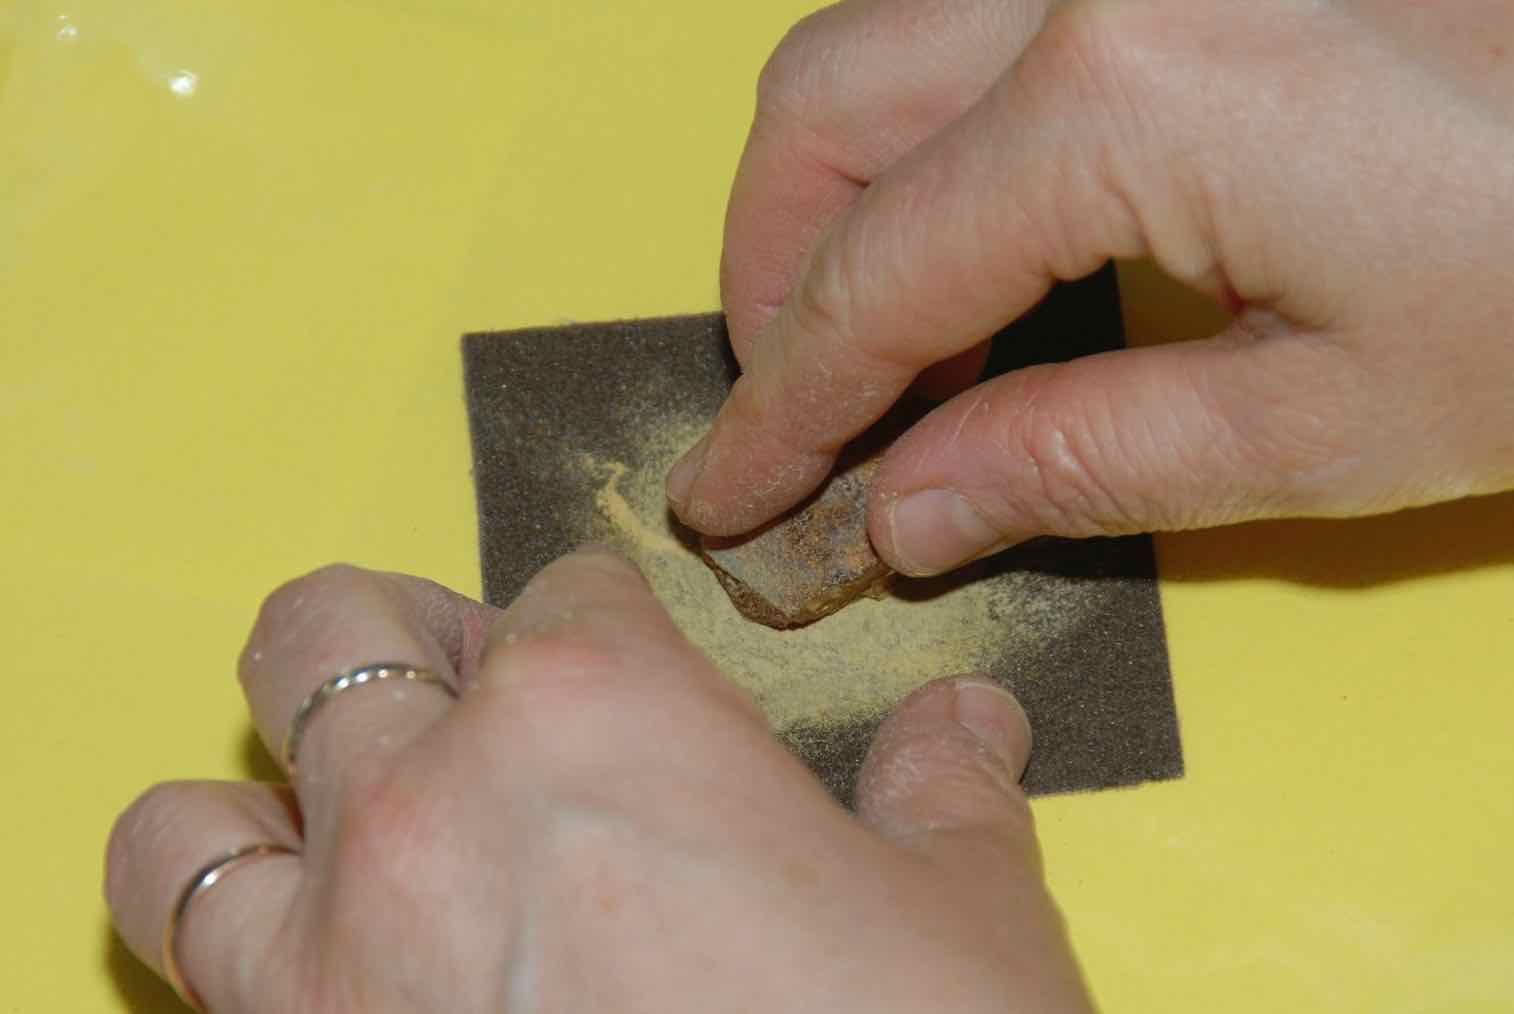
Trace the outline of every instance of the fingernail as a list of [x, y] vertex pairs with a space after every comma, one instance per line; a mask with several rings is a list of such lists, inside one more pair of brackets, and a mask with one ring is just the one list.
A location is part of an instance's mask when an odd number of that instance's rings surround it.
[[996, 684], [971, 680], [956, 682], [955, 716], [957, 721], [998, 757], [1016, 780], [1020, 777], [1028, 760], [1031, 740], [1030, 727], [1024, 712], [1012, 694]]
[[894, 553], [904, 574], [921, 577], [939, 574], [969, 561], [1003, 541], [1001, 534], [961, 495], [945, 489], [930, 489], [906, 495], [893, 503], [888, 511], [889, 531]]
[[690, 491], [702, 468], [707, 454], [711, 435], [707, 433], [678, 460], [670, 471], [666, 483], [665, 490], [668, 500], [677, 506], [682, 506], [687, 502]]

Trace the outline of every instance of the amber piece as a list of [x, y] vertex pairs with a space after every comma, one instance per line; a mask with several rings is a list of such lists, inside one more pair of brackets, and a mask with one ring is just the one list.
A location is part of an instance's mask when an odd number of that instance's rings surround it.
[[734, 538], [703, 537], [701, 544], [703, 558], [715, 572], [735, 605], [745, 616], [768, 626], [781, 629], [805, 625], [836, 611], [863, 596], [881, 596], [893, 573], [874, 551], [867, 534], [866, 505], [869, 483], [882, 452], [838, 469], [815, 495], [791, 512], [753, 534]]

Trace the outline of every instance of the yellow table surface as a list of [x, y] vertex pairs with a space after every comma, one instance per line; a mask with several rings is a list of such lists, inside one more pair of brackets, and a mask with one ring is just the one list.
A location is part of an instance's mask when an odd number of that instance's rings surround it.
[[[177, 1010], [174, 1000], [111, 941], [99, 885], [103, 842], [114, 814], [153, 780], [267, 771], [251, 744], [232, 664], [261, 596], [281, 580], [332, 559], [425, 573], [475, 595], [480, 586], [457, 336], [471, 329], [713, 309], [723, 207], [764, 56], [810, 2], [394, 0], [0, 0], [0, 639], [5, 701], [0, 716], [0, 1011]], [[1188, 776], [1172, 783], [1036, 803], [1052, 881], [1101, 1004], [1125, 1011], [1511, 1011], [1514, 1001], [1514, 499], [1505, 496], [1362, 522], [1269, 524], [1158, 540]], [[1124, 272], [1132, 331], [1140, 340], [1198, 334], [1214, 319], [1137, 265]]]

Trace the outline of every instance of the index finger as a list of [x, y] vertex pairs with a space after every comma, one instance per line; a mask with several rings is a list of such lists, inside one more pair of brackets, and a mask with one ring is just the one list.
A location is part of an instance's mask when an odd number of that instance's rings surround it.
[[1098, 43], [1100, 22], [1065, 14], [1053, 18], [1024, 55], [969, 112], [885, 172], [828, 231], [780, 312], [756, 342], [748, 365], [709, 432], [673, 469], [667, 483], [668, 500], [683, 522], [709, 535], [735, 535], [750, 531], [803, 500], [827, 476], [841, 447], [882, 416], [923, 369], [969, 349], [1033, 307], [1058, 279], [1080, 278], [1114, 256], [1140, 256], [1146, 249], [1140, 225], [1107, 163], [1118, 154], [1116, 121], [1097, 84], [1070, 70], [1083, 66]]
[[802, 277], [778, 314], [754, 343], [744, 373], [733, 387], [710, 432], [673, 468], [667, 483], [667, 497], [681, 521], [706, 534], [735, 535], [750, 531], [804, 499], [830, 473], [840, 449], [882, 416], [925, 368], [970, 349], [1041, 297], [1051, 281], [1039, 276], [1022, 296], [997, 284], [990, 293], [979, 290], [983, 272], [972, 260], [985, 255], [981, 227], [965, 205], [994, 198], [966, 180], [941, 178], [954, 162], [985, 161], [974, 149], [979, 138], [957, 126], [889, 171], [835, 224], [816, 248]]
[[[455, 694], [471, 680], [489, 624], [497, 611], [422, 579], [338, 565], [326, 567], [282, 586], [265, 600], [237, 667], [255, 726], [271, 753], [283, 759], [307, 818], [316, 823], [336, 812], [329, 804], [349, 789], [377, 758], [397, 753], [451, 709]], [[334, 678], [361, 672], [366, 677], [342, 689], [371, 688], [343, 697], [341, 706], [316, 709]], [[402, 676], [384, 684], [384, 693], [373, 690], [388, 676]], [[421, 685], [439, 681], [449, 690]]]
[[735, 356], [746, 366], [755, 337], [775, 317], [801, 273], [808, 253], [829, 226], [885, 168], [967, 110], [1023, 49], [1045, 18], [1048, 0], [937, 0], [849, 0], [811, 14], [790, 30], [767, 63], [759, 80], [756, 114], [736, 174], [727, 211], [721, 275], [722, 297]]

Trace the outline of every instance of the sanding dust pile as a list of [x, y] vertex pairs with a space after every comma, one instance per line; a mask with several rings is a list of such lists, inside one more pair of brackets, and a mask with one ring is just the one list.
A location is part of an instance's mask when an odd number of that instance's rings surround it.
[[808, 627], [777, 631], [748, 620], [736, 610], [710, 570], [681, 537], [666, 509], [662, 481], [675, 459], [703, 433], [704, 421], [662, 419], [652, 432], [637, 435], [638, 461], [616, 461], [579, 453], [573, 461], [596, 490], [596, 512], [585, 521], [584, 540], [613, 543], [637, 561], [680, 628], [733, 680], [749, 689], [778, 731], [800, 723], [822, 725], [877, 718], [913, 689], [937, 677], [971, 671], [1016, 672], [1016, 682], [1032, 672], [1038, 647], [1078, 620], [1078, 594], [1023, 575], [1002, 575], [992, 580], [899, 581], [893, 594], [879, 600], [862, 600]]

